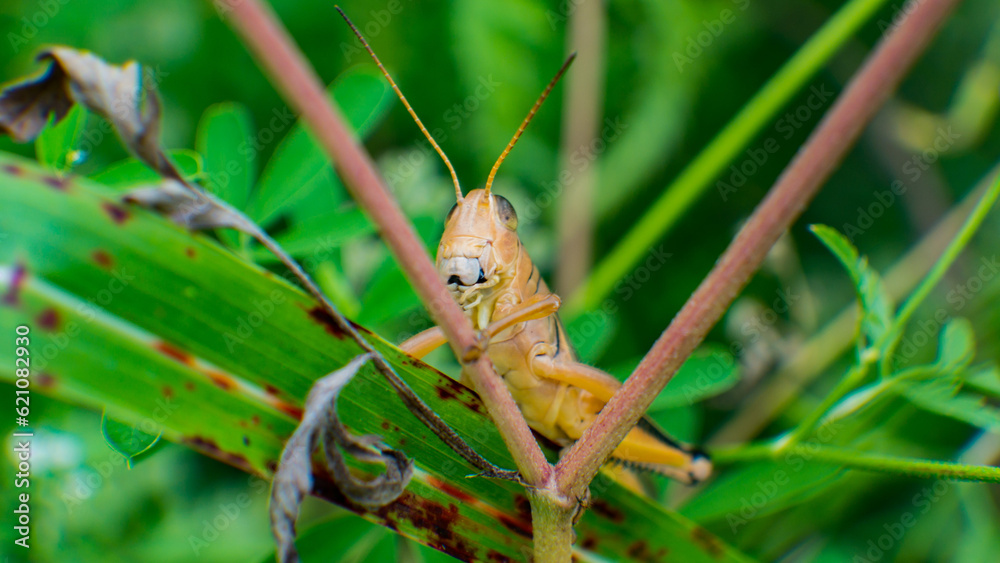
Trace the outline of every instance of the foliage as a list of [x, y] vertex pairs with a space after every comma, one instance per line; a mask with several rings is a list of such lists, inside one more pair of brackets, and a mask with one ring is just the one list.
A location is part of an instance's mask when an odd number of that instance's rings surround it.
[[[320, 309], [291, 284], [236, 257], [207, 236], [192, 234], [151, 213], [119, 203], [114, 190], [83, 178], [57, 178], [25, 161], [0, 154], [4, 179], [0, 200], [12, 212], [4, 216], [4, 227], [18, 234], [3, 260], [11, 266], [0, 270], [6, 302], [0, 313], [6, 326], [31, 325], [38, 392], [111, 413], [102, 426], [110, 446], [129, 461], [140, 458], [159, 434], [254, 474], [270, 478], [282, 446], [301, 414], [304, 396], [312, 381], [359, 354], [359, 349], [320, 313]], [[378, 374], [366, 369], [344, 393], [341, 416], [354, 432], [383, 434], [387, 443], [418, 460], [418, 472], [400, 501], [383, 510], [367, 514], [367, 518], [453, 555], [483, 559], [492, 556], [519, 557], [529, 538], [523, 494], [515, 484], [466, 477], [476, 473], [412, 416]], [[603, 511], [594, 511], [579, 524], [579, 533], [600, 539], [595, 551], [618, 555], [640, 540], [647, 550], [670, 549], [692, 561], [743, 558], [699, 527], [605, 479], [598, 500]], [[511, 460], [477, 398], [465, 388], [366, 331], [366, 335], [408, 383], [479, 452], [509, 468]], [[198, 533], [187, 541], [196, 555], [212, 549], [212, 538]], [[339, 498], [331, 482], [318, 480], [326, 497]], [[31, 225], [61, 224], [60, 233]], [[654, 530], [660, 535], [654, 540], [641, 540]]]
[[[792, 253], [774, 258], [747, 290], [743, 302], [763, 304], [745, 319], [732, 314], [701, 357], [732, 360], [717, 379], [681, 374], [656, 401], [652, 416], [681, 437], [704, 444], [735, 414], [765, 407], [744, 398], [807, 342], [823, 344], [817, 321], [832, 318], [856, 291], [862, 310], [854, 352], [808, 378], [793, 399], [768, 418], [769, 426], [717, 449], [718, 477], [694, 496], [662, 482], [652, 483], [664, 504], [682, 505], [682, 517], [600, 480], [594, 491], [613, 500], [590, 511], [580, 527], [580, 546], [655, 561], [657, 548], [692, 549], [690, 538], [717, 538], [762, 561], [791, 554], [801, 560], [987, 560], [998, 548], [996, 486], [899, 477], [899, 471], [928, 476], [923, 460], [955, 460], [954, 470], [990, 463], [990, 433], [997, 431], [1000, 376], [993, 364], [1000, 339], [996, 276], [986, 277], [998, 233], [996, 215], [988, 216], [979, 234], [916, 303], [906, 298], [890, 265], [998, 160], [998, 138], [994, 127], [997, 5], [983, 0], [963, 4], [860, 149], [850, 156], [791, 235]], [[40, 338], [61, 350], [50, 363], [77, 378], [34, 395], [36, 504], [37, 559], [107, 560], [110, 555], [139, 560], [261, 560], [275, 549], [267, 531], [266, 482], [167, 441], [209, 431], [220, 451], [239, 452], [263, 475], [295, 420], [252, 392], [274, 384], [291, 406], [301, 402], [310, 382], [353, 356], [294, 307], [308, 304], [264, 249], [231, 232], [192, 236], [138, 210], [122, 230], [114, 226], [100, 204], [157, 176], [129, 157], [96, 117], [77, 112], [45, 132], [34, 148], [0, 140], [2, 151], [34, 157], [56, 177], [4, 154], [32, 177], [0, 179], [0, 260], [6, 280], [25, 260], [51, 269], [22, 286], [28, 316], [0, 307], [1, 329], [28, 318]], [[894, 3], [851, 3], [868, 15], [806, 48], [799, 47], [842, 6], [832, 2], [719, 2], [608, 3], [608, 55], [603, 116], [627, 125], [603, 150], [582, 154], [599, 172], [597, 263], [640, 221], [671, 231], [663, 241], [630, 249], [640, 261], [616, 261], [605, 292], [590, 297], [567, 328], [588, 361], [625, 376], [721, 252], [735, 227], [763, 195], [823, 112], [807, 107], [814, 88], [836, 92], [856, 66], [856, 53], [873, 45], [900, 14]], [[0, 10], [0, 28], [13, 56], [0, 58], [4, 80], [33, 70], [32, 54], [48, 42], [89, 48], [113, 61], [140, 59], [164, 95], [164, 141], [180, 170], [261, 222], [312, 273], [339, 308], [387, 342], [396, 343], [430, 325], [415, 295], [327, 163], [208, 3], [180, 0], [153, 3], [76, 1], [50, 14], [33, 2]], [[401, 11], [351, 1], [345, 4], [430, 129], [435, 130], [468, 189], [479, 183], [561, 58], [568, 15], [558, 4], [521, 0], [500, 12], [474, 1], [434, 6], [403, 2]], [[306, 1], [273, 4], [331, 88], [331, 93], [366, 143], [432, 253], [452, 198], [442, 167], [328, 4]], [[505, 165], [496, 187], [521, 213], [520, 237], [547, 278], [555, 269], [561, 123], [558, 88]], [[303, 552], [351, 560], [434, 560], [441, 556], [329, 505], [307, 502], [299, 545]], [[822, 56], [778, 97], [705, 173], [701, 202], [669, 210], [670, 223], [647, 211], [678, 175], [789, 60], [801, 53]], [[389, 435], [391, 443], [438, 469], [452, 459], [395, 402], [373, 405], [371, 395], [347, 387], [345, 411], [355, 430]], [[456, 401], [434, 400], [445, 376], [429, 368], [408, 366], [374, 335], [416, 388], [495, 462], [510, 464], [505, 450], [466, 392]], [[104, 444], [100, 408], [132, 426], [154, 411], [166, 383], [187, 415], [171, 417], [163, 439], [125, 468], [125, 459]], [[448, 481], [517, 517], [516, 489], [456, 474]], [[274, 290], [289, 299], [238, 348], [226, 344]], [[97, 300], [110, 278], [97, 244], [138, 277], [108, 305]], [[50, 307], [87, 328], [64, 350], [38, 319]], [[683, 69], [673, 62], [726, 8], [737, 16]], [[206, 365], [234, 372], [251, 384], [238, 398], [204, 377]], [[150, 346], [161, 338], [208, 362], [189, 366]], [[431, 485], [434, 468], [414, 479], [415, 495], [455, 503]], [[749, 161], [755, 170], [734, 193], [719, 187]], [[70, 179], [74, 197], [60, 199], [44, 178]], [[454, 376], [454, 361], [443, 351], [429, 363]], [[656, 250], [670, 257], [655, 270], [641, 265]], [[898, 460], [893, 474], [841, 469], [844, 465], [888, 468]], [[481, 540], [491, 546], [521, 535], [502, 531]], [[461, 507], [462, 522], [485, 523], [481, 512]], [[925, 279], [913, 262], [904, 262], [902, 278]], [[804, 229], [810, 221], [836, 226], [817, 230], [821, 245]], [[390, 393], [369, 371], [362, 373], [382, 397]], [[655, 547], [628, 542], [638, 534], [657, 539]], [[850, 275], [832, 268], [828, 245]], [[7, 515], [14, 509], [6, 488], [0, 495]], [[8, 347], [0, 347], [1, 370], [9, 369]], [[184, 250], [196, 248], [196, 268]], [[980, 133], [956, 126], [973, 121]]]

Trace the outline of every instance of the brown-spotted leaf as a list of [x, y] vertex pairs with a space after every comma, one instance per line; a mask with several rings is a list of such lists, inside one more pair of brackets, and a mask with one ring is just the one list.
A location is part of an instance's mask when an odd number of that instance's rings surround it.
[[[393, 385], [396, 391], [414, 413], [453, 448], [490, 478], [520, 480], [518, 472], [500, 469], [477, 453], [406, 386], [392, 369], [350, 325], [311, 279], [305, 270], [260, 227], [235, 207], [186, 181], [158, 144], [160, 110], [153, 86], [149, 84], [143, 104], [142, 74], [138, 63], [129, 62], [121, 66], [110, 65], [92, 54], [63, 47], [57, 47], [42, 53], [41, 58], [51, 59], [51, 66], [43, 77], [11, 87], [15, 93], [20, 88], [41, 88], [62, 93], [68, 99], [82, 104], [110, 121], [126, 145], [139, 159], [164, 177], [164, 182], [131, 191], [122, 199], [156, 211], [191, 230], [233, 228], [249, 234], [278, 257], [321, 304], [327, 314], [364, 349], [374, 354], [376, 367]], [[39, 105], [32, 110], [14, 112], [24, 126], [30, 125], [36, 136], [35, 121], [45, 124], [52, 109]], [[50, 98], [60, 99], [55, 93]]]

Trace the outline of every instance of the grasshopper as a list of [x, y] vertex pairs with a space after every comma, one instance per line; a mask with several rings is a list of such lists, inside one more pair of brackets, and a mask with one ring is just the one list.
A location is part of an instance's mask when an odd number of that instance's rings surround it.
[[[480, 333], [480, 341], [532, 430], [566, 448], [578, 439], [622, 384], [609, 374], [578, 361], [557, 314], [561, 299], [550, 291], [517, 235], [517, 214], [509, 200], [490, 191], [496, 172], [556, 83], [576, 57], [571, 55], [546, 87], [494, 165], [483, 188], [463, 194], [455, 169], [359, 31], [341, 10], [341, 14], [362, 43], [416, 123], [449, 169], [455, 188], [456, 202], [445, 219], [445, 228], [437, 250], [436, 267], [447, 288]], [[645, 416], [612, 454], [611, 460], [631, 468], [655, 472], [687, 484], [695, 484], [709, 476], [712, 465], [705, 453], [673, 440]], [[400, 348], [419, 359], [447, 342], [440, 327], [432, 327], [401, 343]], [[464, 372], [460, 382], [472, 386]]]

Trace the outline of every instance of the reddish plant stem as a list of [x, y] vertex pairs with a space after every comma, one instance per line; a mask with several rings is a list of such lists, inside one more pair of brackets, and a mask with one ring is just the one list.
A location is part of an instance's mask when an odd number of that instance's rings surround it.
[[893, 91], [958, 0], [925, 0], [883, 41], [848, 86], [738, 234], [718, 262], [625, 383], [590, 426], [556, 466], [556, 479], [564, 495], [581, 497], [599, 468], [635, 424], [685, 360], [721, 317], [761, 264], [770, 247], [798, 217], [856, 140], [865, 125]]
[[[245, 0], [227, 5], [232, 24], [272, 82], [334, 162], [345, 184], [355, 199], [379, 227], [381, 235], [434, 320], [443, 329], [457, 356], [461, 358], [476, 345], [476, 335], [470, 322], [448, 293], [412, 226], [390, 194], [367, 153], [356, 141], [338, 112], [329, 102], [319, 78], [271, 9], [257, 0]], [[550, 484], [552, 469], [544, 457], [524, 419], [503, 382], [498, 378], [486, 354], [478, 359], [463, 364], [513, 456], [521, 475], [532, 485], [543, 489]]]

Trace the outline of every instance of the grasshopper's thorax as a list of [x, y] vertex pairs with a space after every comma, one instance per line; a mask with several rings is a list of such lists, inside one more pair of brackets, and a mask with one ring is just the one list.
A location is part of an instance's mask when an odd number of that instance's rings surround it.
[[511, 283], [515, 276], [520, 245], [516, 232], [517, 218], [512, 205], [504, 198], [479, 189], [471, 191], [456, 204], [448, 215], [438, 251], [436, 263], [439, 274], [453, 296], [473, 322], [476, 329], [481, 330], [488, 325], [497, 299], [511, 289]]

